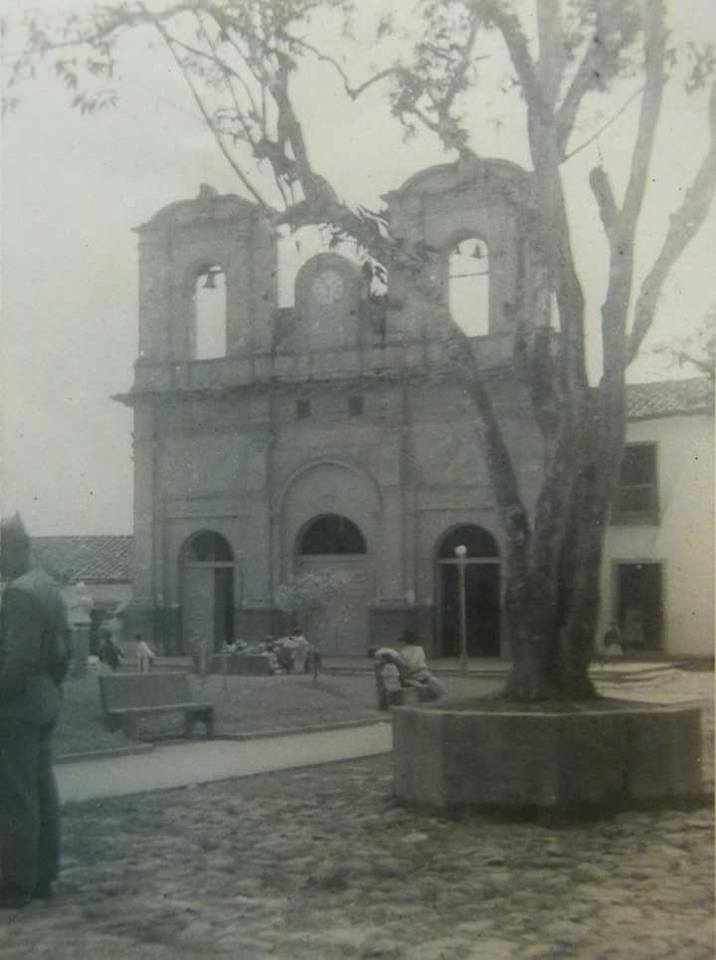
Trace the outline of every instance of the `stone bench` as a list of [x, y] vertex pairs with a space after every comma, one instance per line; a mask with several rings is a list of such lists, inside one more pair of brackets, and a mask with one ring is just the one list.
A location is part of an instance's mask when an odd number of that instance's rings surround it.
[[99, 675], [100, 697], [106, 726], [111, 730], [122, 729], [129, 737], [136, 736], [140, 721], [144, 718], [166, 714], [182, 714], [184, 718], [184, 736], [190, 736], [197, 720], [205, 725], [207, 737], [213, 736], [213, 705], [192, 700], [187, 673], [165, 673], [125, 674], [117, 673]]

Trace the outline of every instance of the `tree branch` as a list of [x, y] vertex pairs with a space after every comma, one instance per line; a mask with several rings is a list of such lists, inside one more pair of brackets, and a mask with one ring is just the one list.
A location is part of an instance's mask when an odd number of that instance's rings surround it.
[[573, 129], [579, 108], [585, 95], [593, 89], [595, 84], [595, 72], [601, 56], [597, 44], [591, 42], [581, 61], [569, 87], [557, 112], [557, 132], [560, 157], [566, 158], [565, 154], [568, 141]]
[[618, 208], [607, 173], [603, 167], [592, 168], [589, 177], [590, 185], [598, 206], [601, 219], [608, 237], [611, 236], [619, 214]]
[[614, 113], [591, 135], [568, 153], [564, 155], [564, 161], [569, 160], [592, 143], [627, 110], [630, 105], [643, 91], [645, 87], [641, 86], [626, 100], [618, 110]]
[[472, 61], [472, 55], [478, 32], [478, 19], [473, 17], [467, 39], [464, 44], [458, 64], [453, 71], [445, 94], [439, 101], [437, 105], [438, 122], [441, 128], [448, 130], [450, 126], [450, 112], [456, 97], [460, 90]]
[[705, 157], [691, 185], [685, 193], [682, 203], [673, 215], [662, 247], [650, 271], [644, 280], [636, 303], [634, 321], [627, 345], [627, 363], [631, 363], [635, 358], [641, 345], [653, 322], [664, 283], [674, 265], [704, 222], [712, 204], [716, 190], [716, 85], [710, 93], [709, 110], [710, 144]]
[[642, 204], [661, 106], [665, 79], [665, 51], [666, 37], [663, 21], [662, 0], [646, 0], [644, 18], [645, 82], [631, 166], [620, 217], [620, 227], [632, 240]]
[[[602, 317], [601, 329], [603, 365], [602, 385], [605, 404], [610, 405], [605, 419], [618, 419], [623, 409], [623, 384], [626, 365], [626, 328], [633, 281], [634, 251], [636, 230], [642, 206], [648, 173], [663, 96], [664, 83], [665, 33], [662, 16], [662, 0], [646, 0], [643, 18], [643, 36], [645, 80], [635, 141], [632, 153], [629, 175], [622, 207], [614, 218], [608, 233], [610, 249], [608, 287], [601, 311]], [[606, 215], [614, 214], [612, 209]]]
[[275, 215], [273, 208], [267, 203], [236, 162], [227, 148], [192, 79], [186, 67], [173, 46], [173, 42], [162, 22], [154, 20], [154, 25], [182, 74], [201, 113], [205, 123], [212, 134], [218, 147], [239, 180], [264, 211], [271, 216]]
[[554, 114], [564, 69], [565, 58], [564, 51], [564, 34], [560, 0], [538, 0], [536, 4], [539, 42], [539, 58], [536, 69], [545, 106]]
[[530, 54], [527, 39], [518, 17], [504, 5], [498, 1], [486, 3], [484, 11], [486, 22], [496, 27], [501, 34], [516, 72], [529, 109], [541, 115], [545, 109], [545, 103], [536, 66]]
[[292, 37], [291, 42], [296, 44], [312, 54], [320, 61], [330, 64], [339, 75], [342, 81], [346, 93], [354, 102], [367, 89], [389, 76], [398, 75], [404, 70], [398, 65], [380, 71], [356, 87], [352, 86], [345, 70], [338, 60], [322, 51], [303, 39]]

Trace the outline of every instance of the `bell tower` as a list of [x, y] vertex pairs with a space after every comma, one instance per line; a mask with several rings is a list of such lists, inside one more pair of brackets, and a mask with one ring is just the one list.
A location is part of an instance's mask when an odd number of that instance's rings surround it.
[[[134, 407], [134, 524], [135, 542], [133, 604], [128, 619], [148, 637], [168, 639], [179, 637], [181, 626], [173, 562], [166, 560], [170, 546], [167, 516], [181, 486], [184, 505], [179, 511], [198, 510], [214, 484], [220, 496], [218, 533], [224, 535], [233, 508], [227, 505], [228, 482], [218, 474], [236, 469], [230, 455], [216, 452], [238, 409], [231, 401], [232, 392], [251, 382], [262, 362], [270, 354], [277, 295], [276, 247], [273, 230], [257, 206], [235, 195], [221, 195], [204, 183], [196, 197], [166, 206], [135, 230], [139, 237], [139, 350], [133, 388], [124, 400]], [[200, 469], [209, 456], [188, 453], [183, 438], [190, 434], [209, 438], [217, 467]], [[182, 522], [176, 521], [170, 529], [183, 530]]]

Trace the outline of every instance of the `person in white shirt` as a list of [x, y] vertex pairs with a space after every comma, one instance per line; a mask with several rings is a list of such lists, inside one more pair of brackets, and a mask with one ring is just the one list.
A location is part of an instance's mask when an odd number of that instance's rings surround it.
[[155, 654], [140, 634], [135, 635], [136, 647], [136, 652], [138, 671], [141, 673], [149, 672], [151, 665], [156, 658]]
[[425, 654], [423, 647], [418, 642], [418, 638], [413, 631], [405, 630], [400, 639], [399, 657], [404, 669], [401, 672], [401, 679], [404, 683], [419, 686], [428, 690], [432, 699], [437, 699], [445, 696], [447, 692], [442, 683], [429, 671]]

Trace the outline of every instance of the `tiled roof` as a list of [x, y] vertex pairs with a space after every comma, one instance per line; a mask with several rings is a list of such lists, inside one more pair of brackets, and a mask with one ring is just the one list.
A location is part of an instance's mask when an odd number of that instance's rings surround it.
[[714, 414], [714, 383], [706, 378], [692, 378], [683, 380], [657, 381], [648, 383], [630, 384], [627, 388], [627, 416], [629, 420], [639, 420], [698, 413]]
[[87, 536], [55, 536], [33, 537], [31, 541], [34, 562], [62, 581], [82, 581], [86, 583], [101, 583], [124, 582], [131, 580], [133, 537], [128, 535], [91, 535]]

